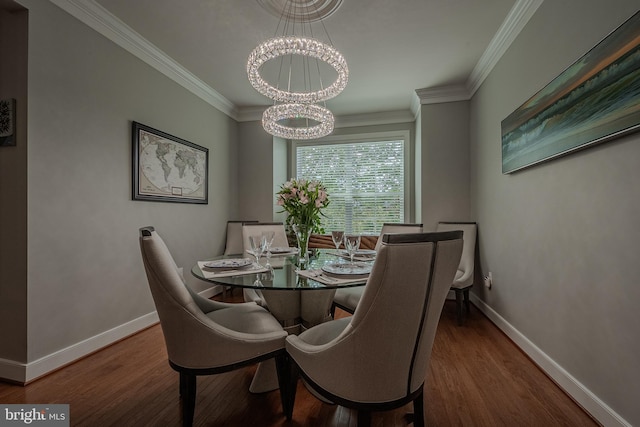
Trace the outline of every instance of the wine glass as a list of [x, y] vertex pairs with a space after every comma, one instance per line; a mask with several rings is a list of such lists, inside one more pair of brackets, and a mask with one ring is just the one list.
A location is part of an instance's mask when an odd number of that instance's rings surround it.
[[356, 235], [350, 234], [351, 235], [344, 234], [344, 241], [345, 247], [350, 257], [351, 264], [355, 263], [353, 261], [356, 250], [357, 251], [360, 245], [360, 241], [361, 239], [360, 235]]
[[338, 251], [341, 244], [344, 236], [344, 232], [342, 231], [332, 231], [331, 233], [333, 242], [336, 248], [336, 251]]
[[264, 235], [256, 235], [252, 236], [249, 236], [249, 239], [253, 255], [256, 257], [256, 263], [259, 264], [259, 259], [265, 251], [266, 245], [266, 239]]
[[267, 260], [266, 266], [268, 267], [272, 266], [270, 265], [271, 251], [271, 247], [273, 243], [275, 235], [275, 231], [265, 231], [262, 233], [262, 237], [264, 237], [265, 241], [265, 249]]

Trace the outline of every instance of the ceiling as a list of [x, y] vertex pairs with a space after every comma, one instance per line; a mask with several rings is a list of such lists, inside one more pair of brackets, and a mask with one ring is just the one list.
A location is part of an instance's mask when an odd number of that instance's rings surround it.
[[[334, 45], [346, 58], [350, 72], [348, 86], [339, 96], [326, 102], [326, 106], [337, 116], [359, 115], [395, 111], [415, 111], [422, 97], [452, 90], [455, 96], [466, 100], [481, 82], [483, 70], [493, 65], [542, 0], [343, 0], [342, 6], [323, 21]], [[187, 70], [188, 79], [195, 80], [199, 89], [212, 94], [232, 117], [241, 120], [256, 119], [255, 115], [271, 104], [270, 100], [257, 92], [246, 78], [246, 63], [248, 55], [260, 42], [275, 35], [278, 19], [260, 6], [256, 0], [50, 0], [109, 37], [113, 30], [96, 28], [95, 17], [125, 33], [129, 39], [181, 69]], [[93, 19], [85, 18], [89, 9]], [[72, 9], [85, 8], [82, 13]]]

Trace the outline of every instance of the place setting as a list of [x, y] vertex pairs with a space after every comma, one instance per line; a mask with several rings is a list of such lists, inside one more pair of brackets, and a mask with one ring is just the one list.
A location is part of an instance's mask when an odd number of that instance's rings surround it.
[[[262, 257], [263, 256], [267, 258], [267, 265], [269, 263], [271, 256], [280, 257], [295, 255], [298, 253], [298, 248], [285, 246], [272, 246], [274, 240], [275, 234], [273, 231], [267, 231], [258, 236], [250, 236], [255, 240], [250, 241], [251, 249], [247, 249], [246, 252], [254, 256], [258, 251]], [[264, 239], [264, 242], [261, 240]]]
[[294, 247], [272, 247], [266, 252], [272, 256], [285, 256], [296, 255], [298, 252], [298, 248]]
[[209, 261], [198, 261], [198, 264], [205, 278], [226, 277], [238, 276], [257, 273], [268, 272], [269, 268], [261, 265], [248, 258], [228, 258]]
[[299, 276], [305, 277], [327, 285], [336, 285], [353, 284], [366, 282], [372, 269], [372, 263], [339, 263], [328, 263], [320, 268], [307, 270], [296, 270]]
[[[299, 270], [298, 274], [324, 284], [329, 285], [362, 283], [367, 280], [373, 265], [371, 262], [363, 262], [355, 257], [358, 252], [362, 252], [363, 258], [367, 261], [374, 261], [375, 250], [372, 257], [370, 251], [359, 250], [361, 237], [359, 235], [351, 234], [347, 234], [333, 231], [332, 236], [336, 249], [337, 253], [341, 257], [349, 258], [349, 262], [344, 262], [340, 261], [327, 263], [318, 269], [306, 270]], [[344, 252], [339, 251], [339, 247], [343, 240], [346, 251]]]
[[[356, 261], [363, 262], [375, 261], [376, 252], [375, 250], [365, 249], [360, 249], [360, 235], [347, 235], [342, 231], [332, 231], [331, 234], [333, 242], [337, 250], [332, 254], [343, 259], [348, 259], [352, 262]], [[340, 246], [344, 243], [344, 249], [340, 250]], [[349, 240], [351, 240], [350, 248], [349, 245]]]
[[[376, 250], [364, 249], [360, 249], [355, 251], [354, 250], [353, 260], [361, 262], [370, 262], [375, 260], [376, 254]], [[341, 258], [351, 260], [351, 256], [348, 251], [342, 251], [338, 250], [334, 255]]]

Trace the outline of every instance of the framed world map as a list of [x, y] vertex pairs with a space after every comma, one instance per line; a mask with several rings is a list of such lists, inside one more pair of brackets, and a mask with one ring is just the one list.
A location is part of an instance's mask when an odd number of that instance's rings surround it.
[[208, 204], [208, 149], [137, 122], [132, 122], [133, 172], [132, 200], [175, 202]]

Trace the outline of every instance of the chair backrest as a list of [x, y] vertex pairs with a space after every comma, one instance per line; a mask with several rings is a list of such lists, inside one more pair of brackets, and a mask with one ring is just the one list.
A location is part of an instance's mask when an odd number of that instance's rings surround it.
[[226, 243], [224, 253], [224, 255], [242, 254], [244, 250], [242, 230], [242, 225], [250, 223], [258, 223], [258, 221], [251, 220], [247, 221], [227, 221], [226, 239]]
[[475, 253], [477, 230], [477, 224], [474, 222], [439, 222], [436, 231], [443, 231], [462, 230], [464, 242], [462, 254], [456, 275], [452, 284], [452, 288], [463, 288], [471, 286], [473, 283], [474, 275]]
[[387, 401], [401, 398], [415, 391], [424, 383], [437, 326], [442, 308], [462, 252], [462, 231], [440, 233], [389, 234], [383, 235], [383, 241], [362, 296], [349, 325], [337, 340], [346, 339], [353, 340], [349, 344], [363, 355], [358, 362], [347, 368], [353, 377], [346, 380], [353, 382], [359, 393], [358, 401]]
[[252, 249], [249, 240], [249, 236], [258, 235], [265, 231], [275, 231], [274, 241], [273, 239], [272, 247], [289, 247], [289, 245], [284, 225], [282, 222], [274, 222], [270, 223], [258, 223], [244, 224], [242, 232], [243, 238], [243, 247], [245, 251]]
[[140, 228], [140, 247], [143, 261], [149, 285], [160, 321], [167, 349], [169, 360], [183, 367], [196, 367], [201, 364], [210, 367], [211, 355], [201, 355], [193, 349], [193, 345], [201, 340], [202, 335], [211, 335], [211, 328], [216, 325], [205, 315], [196, 299], [201, 297], [189, 289], [183, 281], [181, 273], [162, 238], [158, 234], [152, 226]]
[[377, 252], [382, 244], [382, 236], [385, 234], [398, 234], [417, 233], [421, 233], [423, 228], [423, 224], [401, 223], [384, 223], [381, 230], [380, 235], [376, 244], [375, 249]]

